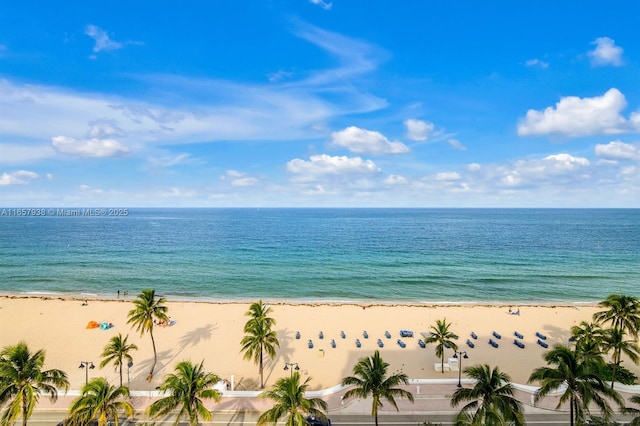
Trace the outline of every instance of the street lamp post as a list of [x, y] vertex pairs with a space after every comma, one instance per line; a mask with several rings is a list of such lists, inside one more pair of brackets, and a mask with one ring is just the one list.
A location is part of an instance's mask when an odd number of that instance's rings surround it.
[[462, 361], [462, 358], [467, 359], [468, 359], [468, 356], [466, 351], [454, 351], [453, 359], [454, 358], [458, 359], [459, 380], [458, 381], [457, 387], [460, 388], [462, 387], [461, 382]]
[[88, 382], [88, 369], [94, 369], [95, 367], [95, 365], [90, 361], [81, 361], [79, 368], [84, 368], [85, 370], [85, 384], [89, 383]]
[[298, 363], [290, 363], [286, 362], [285, 365], [284, 370], [290, 370], [290, 377], [294, 376], [293, 375], [293, 371], [299, 371], [300, 369]]

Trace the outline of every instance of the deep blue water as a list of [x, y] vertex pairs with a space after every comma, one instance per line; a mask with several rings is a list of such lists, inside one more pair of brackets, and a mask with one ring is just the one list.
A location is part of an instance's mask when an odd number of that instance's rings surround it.
[[597, 302], [615, 291], [640, 297], [640, 209], [614, 209], [129, 209], [127, 217], [61, 216], [57, 212], [40, 218], [0, 214], [0, 293], [40, 293], [91, 294], [114, 297], [118, 290], [134, 294], [145, 288], [155, 288], [157, 292], [171, 298], [237, 299], [364, 300], [427, 302], [557, 302]]

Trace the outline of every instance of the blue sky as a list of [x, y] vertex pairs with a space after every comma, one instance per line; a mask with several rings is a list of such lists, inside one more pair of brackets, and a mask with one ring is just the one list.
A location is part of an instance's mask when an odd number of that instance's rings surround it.
[[638, 31], [639, 2], [545, 1], [534, 2], [307, 0], [239, 1], [92, 1], [41, 2], [28, 0], [0, 5], [0, 206], [389, 207], [640, 207], [640, 47]]

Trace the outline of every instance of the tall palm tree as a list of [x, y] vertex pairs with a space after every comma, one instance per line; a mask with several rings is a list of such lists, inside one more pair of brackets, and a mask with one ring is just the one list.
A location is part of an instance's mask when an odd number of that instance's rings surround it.
[[430, 326], [431, 335], [425, 339], [425, 343], [429, 344], [432, 343], [436, 343], [436, 348], [435, 350], [436, 356], [441, 358], [441, 371], [444, 375], [444, 362], [445, 348], [449, 347], [455, 352], [458, 348], [457, 344], [453, 340], [459, 338], [456, 334], [449, 330], [451, 323], [447, 323], [446, 318], [442, 320], [436, 320], [436, 326]]
[[286, 426], [308, 426], [305, 415], [310, 415], [318, 418], [325, 419], [326, 415], [321, 410], [327, 410], [327, 403], [323, 400], [319, 398], [306, 398], [305, 393], [309, 385], [311, 378], [309, 377], [300, 385], [300, 372], [294, 371], [289, 378], [282, 378], [277, 380], [272, 389], [262, 392], [259, 397], [268, 398], [274, 401], [273, 407], [260, 415], [257, 422], [257, 425], [271, 424], [276, 425], [281, 418], [286, 418]]
[[611, 294], [603, 301], [598, 304], [607, 310], [596, 312], [593, 316], [594, 320], [603, 323], [610, 323], [614, 329], [621, 330], [625, 330], [637, 340], [638, 332], [640, 325], [640, 300], [632, 296], [621, 294]]
[[529, 378], [529, 382], [540, 381], [540, 387], [536, 392], [534, 400], [538, 401], [553, 391], [565, 388], [558, 402], [557, 408], [568, 401], [570, 409], [570, 425], [573, 426], [575, 421], [582, 423], [589, 413], [589, 406], [593, 403], [599, 408], [606, 419], [612, 415], [612, 410], [606, 398], [610, 398], [622, 407], [622, 399], [616, 391], [606, 385], [597, 373], [596, 363], [601, 362], [591, 358], [581, 359], [577, 353], [562, 345], [555, 345], [551, 350], [545, 353], [544, 358], [547, 364], [555, 367], [539, 367], [532, 372]]
[[182, 417], [187, 417], [190, 426], [195, 426], [199, 424], [199, 419], [208, 420], [212, 419], [212, 413], [204, 406], [204, 400], [211, 399], [218, 403], [220, 399], [220, 392], [212, 388], [220, 380], [218, 376], [203, 369], [203, 362], [195, 366], [191, 361], [182, 361], [176, 365], [175, 372], [165, 377], [164, 382], [160, 385], [159, 390], [170, 395], [151, 404], [148, 409], [150, 416], [159, 417], [179, 408], [179, 412], [174, 425], [178, 425]]
[[241, 352], [245, 352], [243, 357], [245, 360], [252, 359], [259, 366], [260, 382], [260, 388], [264, 390], [264, 377], [263, 372], [264, 356], [265, 352], [272, 360], [276, 354], [276, 347], [280, 347], [276, 332], [273, 331], [271, 327], [275, 324], [275, 320], [267, 315], [271, 312], [271, 308], [259, 301], [251, 304], [249, 310], [245, 315], [251, 316], [244, 327], [245, 336], [241, 339]]
[[122, 374], [123, 361], [132, 362], [132, 357], [129, 352], [139, 349], [136, 345], [127, 343], [128, 335], [123, 338], [122, 334], [119, 333], [117, 336], [113, 336], [107, 345], [103, 348], [103, 352], [100, 356], [104, 358], [100, 364], [100, 368], [104, 368], [107, 364], [111, 363], [119, 370], [120, 386], [121, 388], [123, 385], [123, 372]]
[[500, 425], [504, 424], [525, 425], [521, 403], [513, 397], [514, 392], [509, 375], [500, 371], [498, 367], [491, 368], [488, 364], [467, 367], [463, 372], [476, 381], [472, 388], [457, 388], [452, 397], [451, 404], [455, 407], [464, 402], [469, 401], [461, 410], [456, 418], [456, 425]]
[[153, 334], [154, 324], [156, 320], [166, 322], [168, 321], [166, 299], [162, 297], [156, 299], [155, 290], [151, 289], [144, 289], [133, 302], [135, 307], [129, 311], [127, 323], [136, 328], [136, 331], [139, 331], [141, 336], [148, 332], [151, 338], [154, 355], [154, 360], [147, 378], [148, 382], [152, 380], [154, 371], [157, 361], [157, 355], [155, 341]]
[[344, 399], [355, 397], [364, 399], [372, 396], [372, 416], [374, 417], [376, 426], [378, 425], [378, 408], [382, 407], [382, 399], [386, 400], [398, 411], [398, 407], [394, 397], [405, 398], [413, 402], [414, 399], [411, 393], [396, 386], [408, 384], [408, 378], [406, 374], [402, 373], [398, 373], [387, 377], [388, 363], [383, 361], [378, 350], [372, 355], [374, 356], [361, 358], [353, 368], [354, 375], [343, 378], [342, 385], [347, 386], [355, 386], [344, 394]]
[[611, 389], [614, 386], [616, 371], [622, 361], [622, 354], [626, 355], [631, 361], [637, 364], [640, 359], [640, 349], [634, 339], [625, 339], [626, 334], [625, 330], [613, 328], [606, 331], [603, 341], [603, 345], [605, 352], [612, 351], [612, 372]]
[[133, 406], [128, 402], [122, 399], [130, 396], [128, 387], [117, 387], [110, 385], [108, 381], [104, 378], [93, 378], [83, 386], [80, 396], [73, 401], [69, 410], [69, 417], [65, 422], [66, 425], [73, 426], [80, 426], [89, 424], [93, 421], [97, 421], [98, 426], [106, 426], [108, 422], [112, 422], [117, 426], [119, 425], [119, 413], [122, 412], [129, 417], [133, 416], [134, 410]]
[[27, 421], [31, 416], [41, 394], [47, 394], [54, 403], [57, 399], [57, 389], [68, 390], [69, 384], [66, 373], [57, 369], [44, 370], [45, 356], [45, 350], [39, 350], [34, 353], [30, 352], [25, 342], [20, 342], [16, 345], [5, 347], [0, 353], [0, 406], [9, 403], [0, 417], [0, 425], [5, 426], [11, 424], [21, 417], [23, 426], [27, 426]]

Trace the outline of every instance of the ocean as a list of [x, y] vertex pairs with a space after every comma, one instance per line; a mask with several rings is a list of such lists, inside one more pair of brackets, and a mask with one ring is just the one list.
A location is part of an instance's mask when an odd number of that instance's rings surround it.
[[355, 301], [413, 303], [593, 303], [614, 292], [640, 296], [640, 209], [320, 209], [69, 209], [0, 209], [0, 294], [53, 295], [115, 298], [118, 291], [132, 295], [148, 287], [171, 300], [242, 300]]

